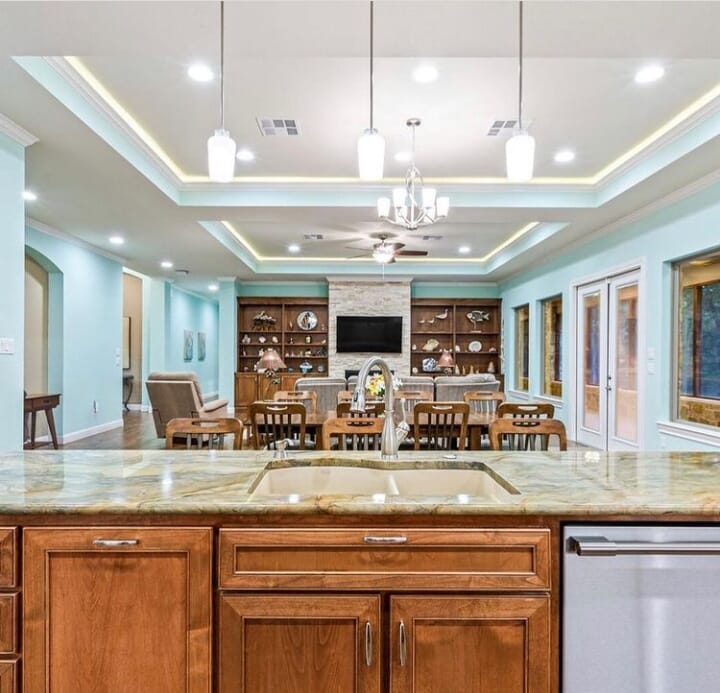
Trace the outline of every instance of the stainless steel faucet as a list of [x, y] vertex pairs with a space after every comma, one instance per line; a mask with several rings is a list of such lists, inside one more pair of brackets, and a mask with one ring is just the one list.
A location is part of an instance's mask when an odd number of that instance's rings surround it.
[[365, 408], [365, 384], [370, 371], [375, 366], [380, 366], [385, 382], [385, 395], [384, 400], [385, 418], [381, 440], [381, 460], [397, 460], [399, 444], [408, 436], [409, 426], [404, 420], [395, 428], [393, 417], [394, 399], [392, 376], [389, 366], [383, 358], [375, 356], [369, 358], [362, 366], [358, 375], [358, 381], [352, 397], [351, 412], [363, 412]]

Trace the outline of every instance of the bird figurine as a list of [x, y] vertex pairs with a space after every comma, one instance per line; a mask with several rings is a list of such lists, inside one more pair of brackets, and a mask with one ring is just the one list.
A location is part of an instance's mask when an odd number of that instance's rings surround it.
[[439, 320], [443, 320], [447, 319], [449, 313], [449, 309], [447, 307], [445, 310], [440, 313], [435, 315], [435, 319]]

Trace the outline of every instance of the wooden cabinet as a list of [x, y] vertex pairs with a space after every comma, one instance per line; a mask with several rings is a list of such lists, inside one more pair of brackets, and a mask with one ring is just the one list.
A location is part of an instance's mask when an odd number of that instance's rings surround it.
[[278, 373], [275, 379], [279, 383], [274, 383], [263, 374], [253, 373], [235, 373], [235, 402], [236, 414], [244, 419], [250, 403], [257, 400], [272, 399], [277, 390], [295, 390], [295, 381], [304, 376], [300, 374]]
[[220, 657], [219, 693], [276, 693], [281, 690], [296, 693], [381, 693], [380, 597], [376, 595], [351, 596], [345, 595], [255, 595], [251, 596], [222, 594], [219, 605]]
[[300, 374], [300, 363], [310, 364], [312, 368], [308, 375], [326, 375], [328, 370], [328, 298], [255, 298], [239, 297], [237, 305], [237, 325], [238, 373], [252, 373], [263, 349], [273, 348], [281, 355], [290, 373]]
[[203, 528], [131, 528], [125, 527], [65, 528], [27, 528], [23, 535], [23, 693], [77, 693], [81, 691], [147, 691], [174, 693], [210, 693], [211, 681], [212, 530]]
[[473, 691], [477, 693], [549, 693], [551, 676], [550, 645], [550, 609], [549, 596], [465, 596], [391, 596], [390, 601], [390, 673], [392, 693], [417, 693], [421, 691]]
[[411, 306], [411, 345], [415, 346], [411, 353], [411, 368], [417, 368], [418, 374], [442, 374], [441, 370], [427, 371], [422, 363], [430, 358], [438, 360], [443, 350], [451, 351], [460, 375], [490, 372], [500, 373], [501, 321], [501, 299], [413, 299]]
[[[359, 691], [378, 690], [377, 657], [381, 657], [383, 689], [395, 693], [420, 693], [440, 691], [477, 691], [481, 693], [550, 693], [552, 674], [550, 623], [550, 532], [544, 529], [313, 529], [221, 529], [218, 550], [218, 579], [221, 590], [219, 626], [220, 693], [235, 691]], [[342, 590], [345, 594], [317, 594], [318, 590]], [[386, 615], [381, 627], [377, 627], [378, 612]], [[298, 591], [312, 592], [310, 596], [297, 595]]]

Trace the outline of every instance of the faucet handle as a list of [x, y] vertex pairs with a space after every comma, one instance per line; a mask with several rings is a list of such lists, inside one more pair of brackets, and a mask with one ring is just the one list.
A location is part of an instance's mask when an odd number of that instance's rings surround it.
[[403, 420], [398, 425], [396, 428], [396, 441], [398, 446], [407, 438], [410, 432], [410, 427], [408, 423]]
[[291, 442], [289, 439], [282, 439], [275, 441], [275, 451], [273, 456], [273, 460], [285, 460], [289, 459], [287, 448]]

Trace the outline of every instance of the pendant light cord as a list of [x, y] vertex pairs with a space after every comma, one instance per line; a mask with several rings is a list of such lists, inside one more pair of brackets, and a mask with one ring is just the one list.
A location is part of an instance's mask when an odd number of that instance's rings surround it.
[[374, 0], [371, 0], [370, 5], [370, 130], [373, 130], [374, 120], [373, 122], [374, 102], [373, 86], [374, 76], [374, 64], [373, 60], [374, 50]]
[[221, 116], [221, 129], [225, 131], [225, 115], [224, 110], [225, 102], [224, 79], [224, 1], [221, 0], [220, 7], [221, 28], [220, 45], [220, 94]]
[[519, 112], [518, 123], [519, 129], [522, 129], [522, 104], [523, 82], [523, 1], [520, 0], [519, 5], [519, 87], [518, 100]]

